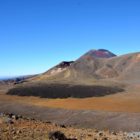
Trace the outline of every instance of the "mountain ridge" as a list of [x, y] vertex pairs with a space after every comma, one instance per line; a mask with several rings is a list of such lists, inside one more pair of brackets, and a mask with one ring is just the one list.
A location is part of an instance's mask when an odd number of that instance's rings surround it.
[[106, 94], [100, 94], [104, 96], [106, 95], [115, 93], [120, 92], [125, 90], [129, 84], [140, 84], [140, 53], [133, 53], [120, 56], [117, 56], [109, 51], [102, 49], [97, 50], [93, 50], [86, 53], [78, 59], [74, 61], [69, 62], [65, 61], [62, 62], [45, 72], [40, 75], [35, 76], [31, 78], [27, 79], [27, 81], [22, 83], [17, 84], [13, 89], [9, 90], [8, 94], [16, 95], [28, 95], [46, 97], [50, 98], [54, 97], [56, 98], [62, 97], [60, 98], [67, 97], [81, 97], [80, 95], [87, 97], [86, 93], [89, 93], [89, 96], [98, 96], [98, 92]]

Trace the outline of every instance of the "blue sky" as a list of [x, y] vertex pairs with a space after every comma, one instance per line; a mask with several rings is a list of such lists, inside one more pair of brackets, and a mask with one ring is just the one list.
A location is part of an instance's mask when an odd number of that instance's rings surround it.
[[0, 76], [10, 76], [31, 74], [43, 72], [61, 61], [66, 60], [74, 60], [87, 51], [91, 49], [95, 49], [102, 48], [107, 49], [119, 55], [124, 54], [129, 52], [133, 52], [140, 51], [140, 0], [0, 0], [0, 67]]

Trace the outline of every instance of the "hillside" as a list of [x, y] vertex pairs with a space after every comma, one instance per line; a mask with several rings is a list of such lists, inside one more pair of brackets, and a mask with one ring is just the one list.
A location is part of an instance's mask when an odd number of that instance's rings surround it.
[[67, 62], [65, 61], [57, 65], [46, 72], [40, 75], [35, 76], [20, 84], [16, 85], [13, 89], [9, 90], [8, 94], [26, 96], [37, 96], [51, 98], [59, 98], [76, 97], [78, 98], [103, 96], [125, 91], [130, 84], [140, 84], [140, 53], [136, 53], [128, 54], [120, 56], [117, 56], [109, 51], [102, 49], [98, 50], [92, 50], [86, 53], [75, 61]]

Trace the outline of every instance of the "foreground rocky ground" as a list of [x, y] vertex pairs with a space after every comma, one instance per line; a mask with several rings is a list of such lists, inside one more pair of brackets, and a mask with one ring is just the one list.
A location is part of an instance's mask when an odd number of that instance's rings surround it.
[[48, 139], [53, 140], [140, 140], [140, 135], [137, 133], [132, 133], [116, 132], [112, 132], [107, 130], [101, 131], [100, 131], [96, 129], [79, 129], [73, 128], [69, 126], [62, 125], [58, 125], [54, 123], [46, 122], [44, 122], [37, 120], [25, 117], [18, 115], [10, 114], [6, 114], [0, 113], [0, 140], [50, 140]]

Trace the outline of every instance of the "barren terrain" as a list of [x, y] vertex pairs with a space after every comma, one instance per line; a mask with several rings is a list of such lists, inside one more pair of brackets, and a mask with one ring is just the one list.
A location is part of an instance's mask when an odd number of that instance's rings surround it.
[[54, 123], [57, 125], [64, 125], [68, 127], [72, 126], [71, 127], [76, 130], [78, 128], [90, 129], [107, 130], [119, 132], [119, 131], [136, 132], [140, 132], [140, 68], [140, 64], [139, 53], [127, 54], [119, 57], [115, 56], [111, 53], [105, 50], [100, 50], [96, 51], [91, 51], [87, 53], [74, 62], [63, 62], [54, 67], [46, 72], [35, 76], [25, 80], [16, 82], [10, 84], [2, 83], [0, 85], [0, 112], [11, 113], [17, 114], [32, 118], [43, 121]]
[[62, 125], [58, 125], [54, 123], [46, 122], [41, 121], [28, 118], [27, 118], [23, 116], [19, 116], [12, 114], [8, 114], [6, 115], [1, 113], [0, 116], [0, 139], [3, 140], [52, 140], [56, 139], [61, 140], [104, 140], [129, 140], [139, 140], [140, 134], [138, 133], [132, 133], [116, 132], [107, 130], [102, 131], [95, 129], [79, 129], [68, 126]]
[[42, 98], [30, 96], [19, 96], [13, 95], [15, 96], [10, 95], [6, 95], [3, 91], [3, 94], [0, 94], [0, 101], [8, 101], [20, 103], [42, 107], [59, 108], [77, 110], [93, 110], [102, 111], [121, 112], [126, 112], [131, 113], [129, 112], [136, 113], [140, 113], [140, 106], [139, 108], [140, 100], [140, 86], [138, 85], [132, 85], [134, 86], [130, 86], [126, 91], [110, 95], [103, 96], [99, 97], [85, 98], [71, 98], [59, 99], [61, 98], [54, 99]]
[[138, 89], [139, 91], [139, 87], [138, 85], [136, 86], [130, 87], [129, 91], [134, 91], [132, 92], [123, 92], [111, 95], [109, 95], [101, 97], [83, 98], [84, 99], [79, 98], [75, 99], [76, 98], [56, 99], [51, 99], [28, 96], [5, 95], [7, 94], [1, 90], [0, 99], [0, 112], [10, 112], [12, 113], [24, 115], [28, 117], [32, 117], [38, 119], [53, 122], [57, 124], [64, 124], [69, 126], [70, 125], [74, 127], [83, 128], [97, 128], [101, 130], [108, 129], [118, 131], [122, 130], [123, 131], [140, 131], [140, 110], [139, 105], [140, 101], [139, 94]]

